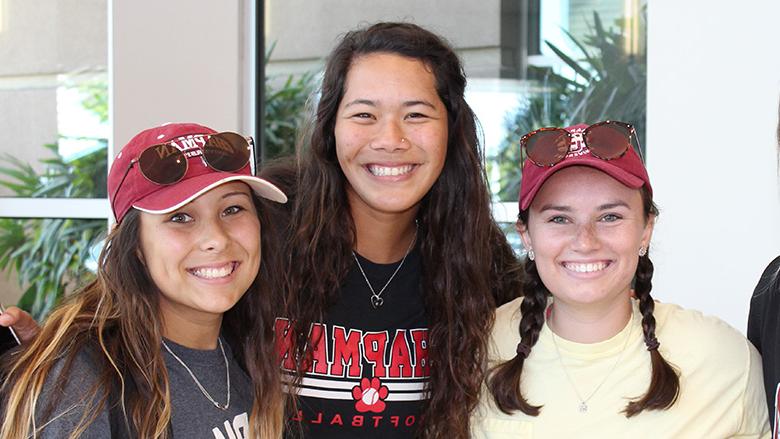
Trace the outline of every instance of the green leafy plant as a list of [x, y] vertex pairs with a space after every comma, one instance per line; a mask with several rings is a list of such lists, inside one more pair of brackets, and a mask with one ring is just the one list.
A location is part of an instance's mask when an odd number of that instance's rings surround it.
[[[305, 118], [305, 108], [308, 100], [315, 88], [316, 76], [313, 72], [308, 72], [298, 75], [289, 75], [280, 83], [279, 78], [266, 76], [264, 86], [264, 104], [265, 126], [263, 130], [264, 142], [264, 159], [272, 159], [294, 154], [298, 135]], [[265, 59], [267, 65], [275, 46], [275, 42], [266, 52]]]
[[[21, 219], [1, 218], [0, 223], [0, 270], [13, 269], [24, 292], [18, 305], [32, 314], [35, 319], [42, 319], [64, 294], [73, 290], [90, 279], [94, 275], [84, 267], [93, 258], [92, 251], [101, 242], [106, 228], [106, 220], [52, 218], [38, 219]], [[0, 183], [20, 197], [43, 198], [68, 198], [105, 197], [106, 162], [106, 148], [100, 148], [77, 159], [67, 162], [59, 155], [57, 144], [47, 144], [46, 147], [55, 157], [40, 160], [46, 168], [41, 174], [29, 165], [7, 154], [0, 161], [0, 175], [4, 176]]]
[[[604, 27], [598, 14], [594, 12], [591, 32], [580, 41], [566, 31], [566, 34], [580, 53], [570, 55], [548, 41], [544, 42], [560, 60], [574, 72], [573, 78], [555, 72], [550, 68], [531, 68], [531, 74], [537, 78], [538, 85], [529, 97], [507, 119], [508, 134], [502, 143], [497, 154], [491, 158], [491, 169], [498, 167], [500, 188], [498, 196], [502, 200], [516, 200], [521, 180], [519, 139], [523, 134], [544, 126], [566, 126], [582, 122], [588, 124], [608, 119], [629, 122], [638, 129], [640, 145], [644, 146], [646, 103], [646, 57], [644, 53], [629, 53], [626, 49], [626, 42], [621, 32]], [[622, 21], [617, 21], [617, 29], [622, 28]], [[640, 50], [645, 47], [643, 40], [639, 45]], [[644, 38], [645, 32], [642, 28], [639, 33]]]

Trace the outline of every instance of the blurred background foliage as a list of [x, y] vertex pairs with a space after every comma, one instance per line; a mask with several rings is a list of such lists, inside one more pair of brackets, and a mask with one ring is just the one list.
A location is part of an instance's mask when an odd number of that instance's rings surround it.
[[[520, 165], [521, 161], [519, 141], [524, 134], [542, 127], [564, 127], [579, 123], [589, 124], [608, 119], [628, 122], [635, 126], [639, 135], [639, 143], [644, 147], [644, 140], [646, 113], [646, 40], [641, 41], [636, 47], [628, 47], [621, 30], [625, 28], [622, 20], [618, 20], [613, 27], [605, 28], [598, 14], [593, 13], [591, 32], [579, 41], [569, 33], [564, 31], [577, 49], [577, 53], [567, 53], [548, 41], [544, 42], [556, 56], [567, 68], [565, 73], [558, 73], [549, 67], [531, 67], [529, 73], [538, 82], [531, 95], [520, 103], [515, 111], [507, 116], [506, 123], [508, 133], [495, 156], [489, 158], [489, 168], [498, 167], [499, 184], [498, 199], [508, 201], [516, 201], [521, 179]], [[640, 35], [644, 35], [646, 11], [642, 15]]]
[[[66, 219], [58, 218], [28, 219], [0, 218], [0, 270], [5, 271], [9, 269], [15, 272], [23, 294], [18, 305], [38, 319], [45, 317], [63, 294], [74, 290], [93, 278], [93, 273], [85, 268], [90, 260], [94, 260], [93, 249], [98, 248], [104, 236], [107, 225], [106, 220], [94, 219]], [[59, 155], [57, 144], [46, 144], [45, 147], [54, 157], [40, 160], [45, 170], [39, 173], [30, 165], [8, 155], [0, 158], [0, 184], [14, 192], [19, 197], [42, 198], [82, 198], [106, 196], [106, 146], [71, 161], [66, 161]]]
[[[315, 72], [306, 72], [299, 75], [288, 75], [282, 79], [276, 76], [266, 76], [264, 84], [264, 110], [265, 126], [263, 132], [263, 158], [267, 160], [295, 154], [296, 140], [306, 116], [305, 108], [317, 85]], [[274, 42], [266, 52], [265, 59], [267, 66], [275, 46]]]

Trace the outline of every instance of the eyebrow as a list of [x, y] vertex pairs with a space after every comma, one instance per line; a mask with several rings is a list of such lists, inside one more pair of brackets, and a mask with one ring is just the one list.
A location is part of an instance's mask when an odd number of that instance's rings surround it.
[[599, 210], [608, 210], [620, 207], [630, 208], [630, 206], [625, 202], [621, 200], [620, 200], [604, 204], [600, 206], [599, 205]]
[[[375, 107], [379, 106], [376, 101], [368, 99], [356, 99], [345, 104], [344, 108], [348, 108], [351, 106], [360, 104]], [[432, 109], [437, 109], [431, 102], [424, 100], [411, 100], [409, 101], [404, 101], [402, 104], [403, 107], [410, 107], [418, 105], [421, 105], [429, 107]]]
[[[630, 208], [630, 206], [625, 202], [621, 200], [618, 200], [598, 206], [597, 210], [601, 211], [608, 210], [620, 207]], [[539, 209], [539, 213], [551, 210], [555, 211], [570, 212], [572, 211], [572, 208], [568, 206], [548, 204], [543, 206]]]
[[250, 198], [251, 198], [251, 195], [249, 193], [241, 191], [232, 191], [234, 192], [230, 192], [223, 195], [222, 198], [223, 199], [233, 196], [238, 195], [244, 195]]
[[572, 210], [571, 208], [567, 206], [563, 206], [547, 204], [543, 206], [539, 209], [539, 213], [551, 210], [558, 211], [570, 212]]

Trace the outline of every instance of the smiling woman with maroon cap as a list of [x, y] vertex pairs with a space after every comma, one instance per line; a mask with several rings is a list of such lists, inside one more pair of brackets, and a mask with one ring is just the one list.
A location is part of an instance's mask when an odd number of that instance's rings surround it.
[[272, 184], [251, 174], [252, 141], [235, 133], [219, 133], [198, 124], [168, 124], [140, 132], [119, 152], [108, 174], [108, 191], [117, 226], [110, 232], [100, 257], [96, 280], [66, 300], [50, 316], [36, 337], [5, 366], [3, 388], [4, 410], [0, 438], [213, 437], [281, 437], [284, 400], [274, 353], [273, 314], [278, 308], [275, 275], [278, 232], [267, 219], [267, 200], [284, 203], [287, 197]]
[[637, 137], [632, 126], [612, 120], [595, 124], [536, 130], [520, 140], [528, 158], [524, 164], [517, 227], [527, 252], [524, 296], [498, 308], [491, 341], [493, 365], [488, 376], [486, 393], [472, 423], [475, 438], [619, 437], [694, 438], [768, 437], [769, 433], [762, 385], [760, 356], [742, 335], [717, 319], [673, 305], [654, 302], [650, 295], [653, 266], [648, 252], [657, 213], [648, 174], [631, 141]]

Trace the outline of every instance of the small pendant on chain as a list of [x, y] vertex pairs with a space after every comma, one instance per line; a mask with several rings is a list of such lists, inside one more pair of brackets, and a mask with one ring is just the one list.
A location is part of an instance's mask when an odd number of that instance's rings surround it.
[[371, 298], [371, 303], [374, 309], [378, 308], [382, 306], [384, 301], [382, 297], [376, 295], [372, 295]]
[[581, 413], [585, 413], [588, 411], [588, 407], [585, 401], [582, 401], [578, 408], [579, 412]]

